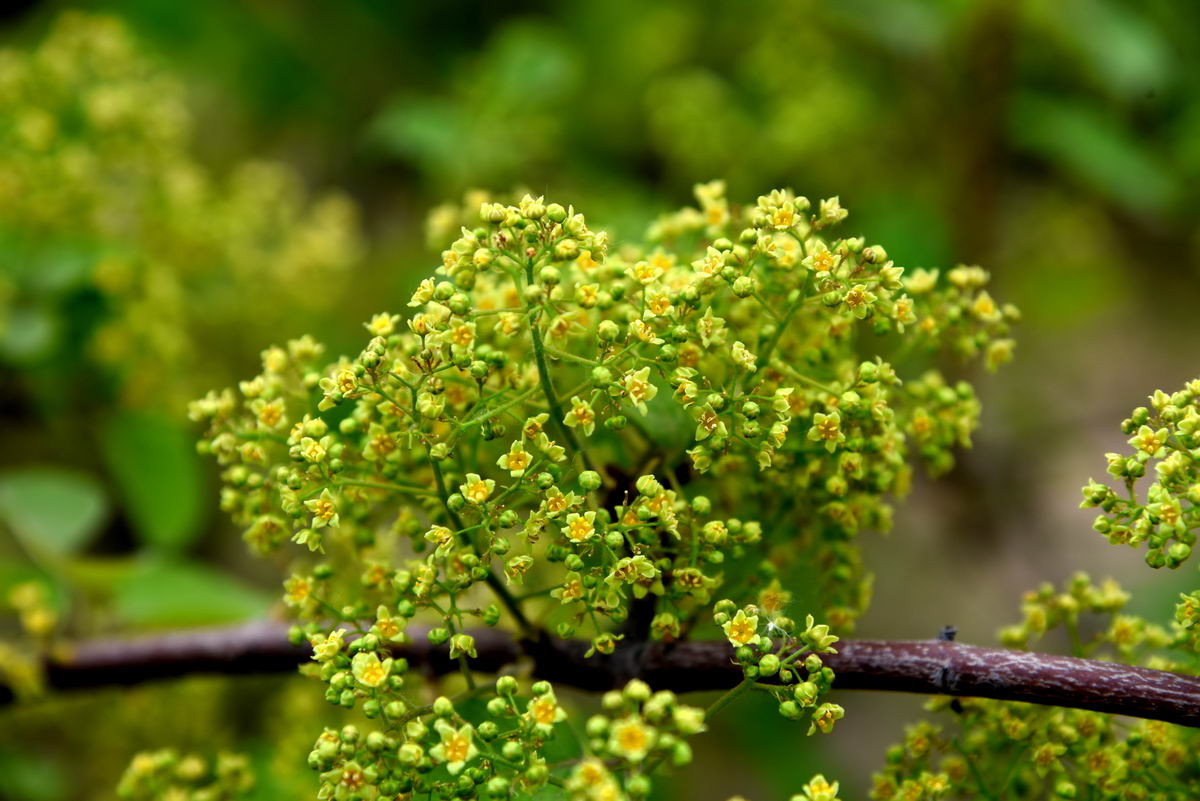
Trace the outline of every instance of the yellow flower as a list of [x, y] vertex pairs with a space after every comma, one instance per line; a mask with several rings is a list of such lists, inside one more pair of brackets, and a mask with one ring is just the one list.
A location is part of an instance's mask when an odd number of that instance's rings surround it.
[[746, 615], [744, 610], [739, 609], [734, 617], [723, 625], [723, 629], [731, 644], [736, 647], [758, 643], [757, 627], [759, 618], [755, 615]]
[[836, 410], [828, 414], [816, 413], [813, 419], [813, 424], [808, 433], [808, 440], [823, 441], [827, 450], [832, 453], [836, 448], [838, 444], [845, 441], [845, 437], [840, 428], [840, 414]]
[[310, 437], [305, 437], [301, 440], [300, 447], [301, 454], [308, 462], [317, 463], [323, 461], [326, 455], [326, 451], [323, 445], [317, 440]]
[[447, 769], [451, 775], [456, 775], [462, 770], [466, 763], [473, 759], [478, 753], [473, 741], [473, 727], [468, 723], [457, 729], [443, 720], [439, 720], [436, 725], [441, 742], [429, 750], [430, 756], [437, 762], [446, 763]]
[[276, 399], [269, 402], [258, 400], [252, 407], [256, 414], [258, 422], [262, 427], [269, 429], [277, 429], [286, 424], [285, 405], [283, 399]]
[[658, 390], [650, 380], [650, 367], [646, 366], [637, 371], [626, 374], [622, 380], [622, 386], [633, 405], [644, 415], [648, 414], [647, 402], [655, 397]]
[[578, 504], [581, 499], [573, 493], [563, 493], [556, 487], [551, 487], [546, 493], [542, 503], [542, 507], [547, 516], [554, 517], [564, 512]]
[[567, 574], [563, 581], [562, 586], [551, 591], [551, 597], [558, 598], [563, 605], [582, 598], [584, 593], [584, 589], [581, 575], [577, 572], [572, 571]]
[[544, 430], [543, 428], [549, 417], [548, 413], [543, 413], [527, 418], [522, 427], [522, 436], [528, 439], [533, 439]]
[[571, 428], [579, 427], [589, 436], [593, 433], [595, 425], [595, 414], [590, 403], [577, 396], [571, 399], [572, 408], [564, 417], [564, 423]]
[[305, 506], [313, 515], [313, 528], [321, 528], [326, 526], [337, 527], [339, 523], [339, 517], [332, 493], [327, 487], [321, 492], [320, 497], [303, 502]]
[[574, 542], [579, 543], [585, 542], [595, 536], [594, 520], [596, 512], [588, 511], [583, 514], [573, 513], [567, 515], [565, 533], [568, 538]]
[[474, 322], [464, 322], [457, 325], [451, 329], [449, 334], [450, 342], [454, 348], [469, 348], [473, 345], [476, 335], [476, 327]]
[[497, 461], [497, 465], [501, 468], [509, 471], [511, 477], [517, 478], [522, 477], [530, 465], [532, 460], [530, 454], [525, 451], [520, 441], [515, 441], [511, 444], [509, 452], [502, 455]]
[[641, 320], [634, 320], [629, 325], [629, 329], [640, 341], [652, 344], [662, 344], [664, 341], [657, 333], [654, 328]]
[[822, 243], [818, 241], [808, 247], [808, 256], [801, 262], [804, 266], [817, 272], [830, 272], [837, 269], [841, 262], [841, 257], [831, 251]]
[[576, 265], [582, 272], [587, 272], [598, 266], [599, 262], [593, 258], [592, 250], [583, 249], [576, 259]]
[[578, 764], [567, 783], [567, 789], [577, 793], [582, 792], [588, 796], [595, 798], [597, 794], [597, 790], [613, 784], [612, 776], [601, 760], [594, 758], [587, 758]]
[[837, 704], [825, 703], [818, 707], [816, 711], [813, 713], [812, 720], [808, 733], [810, 735], [819, 730], [823, 733], [827, 734], [831, 732], [836, 721], [844, 716], [844, 709]]
[[379, 313], [372, 316], [369, 322], [365, 324], [366, 329], [372, 334], [376, 336], [390, 336], [395, 330], [395, 325], [400, 319], [398, 315], [393, 315], [386, 313]]
[[379, 686], [388, 678], [392, 664], [392, 660], [388, 659], [381, 661], [375, 652], [360, 652], [352, 659], [352, 672], [356, 680], [364, 686], [374, 688]]
[[648, 290], [645, 295], [646, 309], [646, 316], [651, 316], [660, 317], [669, 315], [673, 310], [673, 306], [667, 293], [661, 290]]
[[477, 504], [482, 504], [487, 501], [495, 487], [495, 481], [491, 479], [483, 480], [477, 473], [467, 473], [466, 482], [460, 486], [460, 492], [467, 501]]
[[642, 260], [637, 262], [626, 271], [630, 276], [643, 285], [648, 285], [656, 280], [662, 275], [664, 270], [660, 263]]
[[748, 372], [754, 372], [756, 369], [756, 355], [748, 350], [741, 341], [735, 341], [732, 347], [732, 356], [734, 363]]
[[576, 300], [583, 308], [592, 308], [598, 302], [599, 284], [592, 283], [580, 285], [576, 288]]
[[419, 307], [430, 301], [433, 297], [436, 285], [432, 278], [424, 278], [414, 292], [408, 304], [409, 307]]
[[566, 712], [558, 705], [555, 694], [551, 691], [529, 701], [525, 718], [542, 734], [550, 734], [554, 724], [566, 719]]
[[985, 322], [995, 322], [1001, 319], [1001, 314], [995, 302], [987, 291], [981, 291], [977, 296], [972, 305], [972, 311], [976, 317]]
[[722, 252], [709, 245], [704, 258], [692, 262], [692, 266], [695, 271], [704, 275], [711, 276], [717, 275], [724, 268], [724, 257]]
[[313, 648], [313, 659], [320, 662], [327, 662], [339, 653], [343, 645], [344, 633], [342, 629], [338, 629], [327, 636], [323, 634], [315, 634], [308, 639]]
[[312, 577], [293, 575], [284, 584], [285, 593], [284, 600], [287, 605], [295, 607], [302, 605], [311, 597], [313, 582]]
[[838, 782], [828, 782], [823, 775], [816, 775], [807, 783], [803, 789], [803, 797], [804, 801], [838, 801], [837, 796], [839, 786]]
[[454, 532], [449, 528], [441, 525], [437, 525], [430, 528], [424, 535], [424, 539], [429, 542], [435, 544], [435, 548], [438, 555], [444, 555], [453, 547], [454, 541]]
[[405, 638], [403, 626], [403, 618], [395, 618], [386, 607], [381, 605], [377, 610], [375, 629], [379, 637], [390, 642], [403, 642]]
[[608, 744], [609, 751], [631, 762], [641, 762], [653, 747], [657, 738], [657, 732], [651, 727], [647, 725], [636, 715], [618, 720], [612, 724]]
[[780, 582], [776, 579], [759, 593], [758, 600], [759, 607], [770, 617], [774, 617], [780, 615], [791, 599], [791, 593], [782, 589]]

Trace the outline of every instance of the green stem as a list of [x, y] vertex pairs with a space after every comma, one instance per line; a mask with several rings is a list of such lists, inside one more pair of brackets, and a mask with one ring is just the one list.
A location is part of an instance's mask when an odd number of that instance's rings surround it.
[[[489, 566], [486, 582], [502, 603], [506, 607], [525, 635], [531, 637], [535, 635], [534, 627], [522, 610], [519, 603], [492, 569]], [[433, 471], [438, 492], [444, 508], [457, 530], [461, 531], [466, 528], [458, 514], [449, 507], [449, 495], [439, 463], [431, 458], [430, 462]]]
[[705, 713], [705, 721], [710, 720], [719, 712], [740, 696], [751, 688], [755, 683], [753, 679], [747, 677], [740, 683], [717, 699], [712, 705], [708, 707]]
[[353, 486], [392, 491], [414, 495], [431, 496], [435, 494], [432, 491], [422, 488], [410, 485], [398, 484], [351, 479], [339, 479], [334, 481], [334, 486]]

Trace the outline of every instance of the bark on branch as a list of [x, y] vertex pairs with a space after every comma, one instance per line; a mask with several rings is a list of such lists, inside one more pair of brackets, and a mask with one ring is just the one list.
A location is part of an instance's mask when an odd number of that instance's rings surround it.
[[[975, 646], [940, 640], [916, 641], [839, 641], [839, 654], [822, 657], [836, 673], [835, 689], [878, 690], [988, 698], [1084, 709], [1200, 727], [1200, 677], [1077, 658]], [[260, 622], [241, 626], [190, 631], [129, 639], [97, 639], [62, 649], [45, 664], [48, 687], [61, 690], [130, 685], [200, 673], [245, 674], [289, 671], [310, 658], [310, 648], [288, 644], [286, 623]], [[648, 643], [623, 641], [613, 654], [585, 659], [586, 641], [553, 639], [521, 640], [505, 632], [487, 629], [474, 631], [479, 657], [471, 663], [480, 672], [497, 672], [523, 658], [531, 660], [535, 676], [583, 690], [600, 691], [618, 687], [637, 676], [656, 688], [683, 692], [727, 689], [742, 679], [725, 642]], [[393, 649], [415, 668], [437, 676], [459, 669], [444, 647], [430, 646], [421, 631], [413, 631], [415, 643]], [[0, 702], [11, 700], [11, 692], [0, 686]]]

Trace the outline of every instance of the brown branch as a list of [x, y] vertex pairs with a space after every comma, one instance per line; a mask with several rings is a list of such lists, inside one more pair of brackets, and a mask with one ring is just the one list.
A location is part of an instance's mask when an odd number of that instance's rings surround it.
[[[891, 641], [839, 641], [839, 653], [822, 658], [836, 673], [835, 689], [877, 690], [987, 698], [1083, 709], [1200, 727], [1200, 678], [1100, 661], [968, 645], [941, 640]], [[45, 667], [48, 687], [61, 690], [132, 684], [199, 673], [245, 674], [289, 671], [310, 658], [309, 647], [288, 644], [286, 623], [261, 622], [234, 627], [199, 630], [130, 639], [103, 639], [82, 642], [47, 659]], [[524, 657], [532, 662], [534, 675], [581, 690], [604, 691], [638, 676], [656, 688], [683, 692], [727, 689], [741, 681], [741, 670], [733, 663], [731, 650], [725, 642], [643, 643], [622, 642], [612, 655], [584, 658], [588, 643], [577, 640], [518, 640], [506, 632], [486, 629], [473, 632], [480, 657], [471, 663], [479, 672], [494, 673]], [[429, 646], [422, 630], [413, 630], [415, 643], [394, 648], [396, 654], [432, 676], [457, 670], [445, 647]], [[11, 693], [0, 686], [0, 700], [11, 700]]]

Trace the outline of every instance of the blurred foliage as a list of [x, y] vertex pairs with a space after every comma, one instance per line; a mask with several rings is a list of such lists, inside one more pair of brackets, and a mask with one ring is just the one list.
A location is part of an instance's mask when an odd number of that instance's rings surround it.
[[[860, 229], [906, 267], [965, 261], [987, 264], [1001, 292], [1025, 311], [1021, 358], [1006, 387], [984, 388], [984, 432], [1001, 431], [988, 465], [1017, 465], [992, 493], [971, 493], [971, 460], [962, 474], [970, 511], [973, 544], [1016, 514], [1032, 536], [1061, 536], [1054, 523], [1026, 525], [1040, 486], [1054, 479], [1048, 447], [1081, 435], [1080, 392], [1097, 404], [1116, 394], [1114, 420], [1143, 389], [1081, 379], [1104, 353], [1170, 387], [1192, 377], [1193, 321], [1200, 248], [1194, 217], [1200, 187], [1200, 6], [1179, 0], [843, 0], [769, 0], [752, 9], [716, 2], [438, 3], [98, 0], [85, 4], [120, 19], [59, 15], [69, 2], [33, 2], [6, 8], [0, 69], [0, 547], [0, 592], [33, 577], [44, 583], [68, 634], [260, 615], [278, 577], [246, 573], [212, 509], [215, 483], [191, 452], [182, 401], [248, 373], [268, 339], [314, 329], [352, 339], [365, 314], [398, 304], [408, 276], [425, 273], [421, 228], [425, 210], [477, 186], [503, 190], [519, 184], [585, 205], [599, 224], [635, 234], [656, 211], [681, 204], [696, 181], [724, 175], [734, 196], [784, 184], [815, 196], [841, 191]], [[56, 747], [63, 711], [50, 705], [37, 728], [14, 718], [0, 761], [16, 798], [108, 798], [134, 741]], [[763, 757], [765, 724], [749, 712], [739, 724], [765, 797], [792, 789], [790, 756]], [[140, 710], [150, 727], [161, 706], [176, 705], [203, 727], [211, 699], [150, 690]], [[81, 720], [99, 720], [120, 704], [109, 705], [71, 707]], [[311, 193], [305, 186], [344, 186], [359, 202]], [[228, 741], [278, 736], [247, 723]], [[1066, 507], [1076, 475], [1057, 498]], [[179, 748], [209, 747], [200, 737]]]

